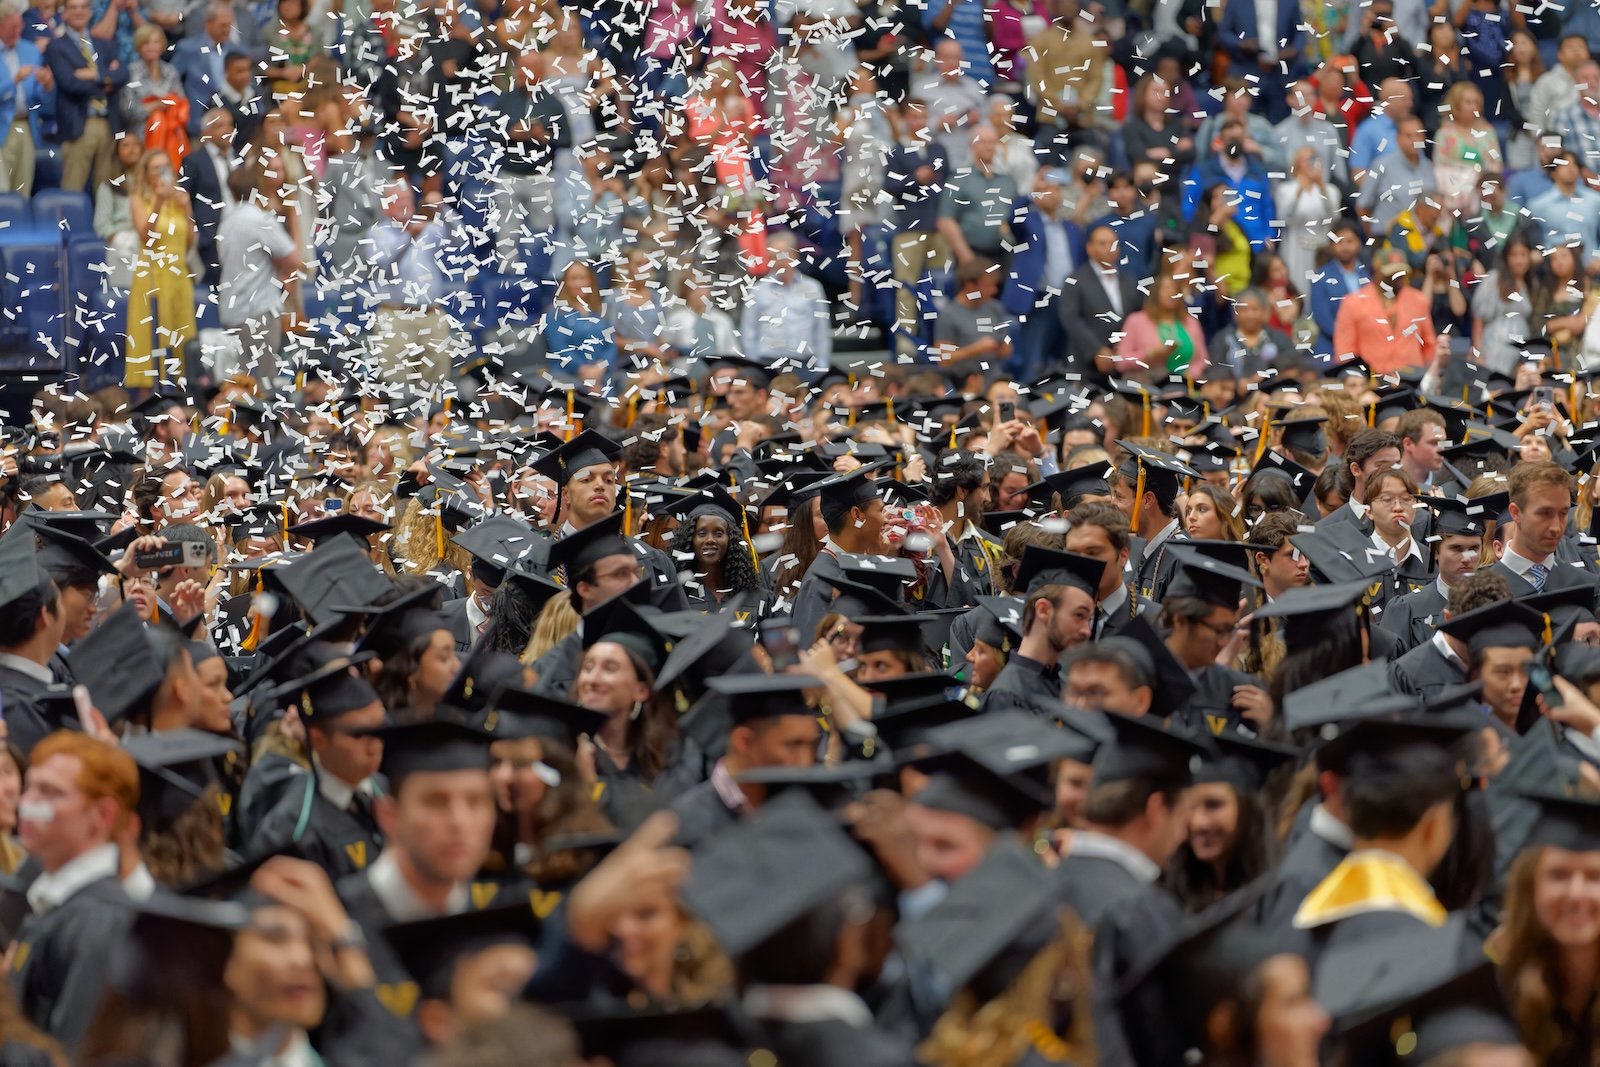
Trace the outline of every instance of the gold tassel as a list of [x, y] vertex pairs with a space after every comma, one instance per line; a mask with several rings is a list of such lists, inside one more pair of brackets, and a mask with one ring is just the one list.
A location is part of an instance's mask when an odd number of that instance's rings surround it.
[[566, 423], [565, 440], [571, 442], [574, 432], [574, 392], [570, 388], [566, 393]]
[[888, 419], [891, 423], [895, 421], [894, 404], [892, 396], [885, 396], [886, 411]]
[[1551, 617], [1549, 613], [1542, 613], [1543, 625], [1542, 637], [1544, 646], [1549, 646], [1553, 644], [1553, 630]]
[[631, 428], [637, 416], [638, 394], [636, 390], [629, 397], [626, 417], [625, 428]]
[[1270, 423], [1264, 423], [1258, 437], [1258, 442], [1252, 465], [1259, 463], [1267, 448], [1270, 432]]
[[632, 496], [631, 491], [624, 486], [624, 496], [625, 500], [624, 511], [625, 511], [623, 528], [625, 536], [633, 536], [632, 501]]
[[957, 449], [957, 436], [958, 424], [952, 426], [949, 437], [948, 448], [952, 450]]
[[283, 542], [286, 549], [287, 545], [289, 522], [289, 508], [286, 500], [281, 509], [282, 515], [281, 526]]
[[1148, 437], [1151, 433], [1151, 407], [1150, 396], [1147, 390], [1141, 393], [1142, 413], [1142, 435]]
[[1371, 428], [1375, 427], [1375, 415], [1376, 405], [1374, 401], [1368, 405], [1367, 418], [1367, 426]]
[[438, 559], [442, 562], [445, 558], [446, 552], [446, 543], [445, 530], [442, 517], [443, 504], [442, 497], [438, 503], [438, 509], [435, 515], [435, 528]]
[[1138, 471], [1136, 481], [1135, 496], [1130, 523], [1130, 533], [1138, 534], [1139, 518], [1146, 481], [1146, 472], [1143, 462], [1138, 462], [1137, 467]]
[[752, 563], [758, 575], [760, 574], [760, 564], [759, 557], [754, 547], [748, 523], [748, 511], [741, 503], [739, 511], [743, 535], [746, 542], [747, 548], [750, 553]]

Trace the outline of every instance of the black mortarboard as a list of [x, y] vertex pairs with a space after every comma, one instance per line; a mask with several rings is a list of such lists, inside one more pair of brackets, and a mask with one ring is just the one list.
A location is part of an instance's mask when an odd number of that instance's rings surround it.
[[1547, 845], [1570, 851], [1600, 852], [1600, 797], [1545, 788], [1521, 793], [1522, 798], [1538, 803], [1539, 815], [1523, 848]]
[[586, 651], [595, 644], [602, 641], [621, 645], [639, 657], [649, 668], [652, 675], [661, 668], [669, 653], [669, 641], [636, 606], [626, 591], [597, 605], [583, 616], [582, 648]]
[[1085, 591], [1092, 599], [1096, 596], [1105, 565], [1103, 561], [1033, 544], [1026, 545], [1015, 574], [1014, 588], [1026, 595], [1043, 586], [1050, 585], [1065, 585]]
[[884, 597], [898, 604], [903, 604], [905, 590], [917, 581], [918, 577], [915, 565], [911, 559], [895, 556], [841, 553], [837, 558], [841, 572], [847, 580], [875, 588]]
[[417, 981], [422, 998], [449, 1000], [451, 984], [458, 962], [492, 947], [510, 944], [533, 948], [537, 935], [538, 921], [529, 900], [525, 898], [518, 903], [392, 925], [383, 929], [383, 935], [398, 957], [406, 972]]
[[1048, 777], [1052, 763], [1063, 758], [1086, 763], [1094, 757], [1095, 742], [1076, 731], [1059, 729], [1038, 716], [1005, 710], [959, 721], [929, 731], [913, 754], [915, 766], [930, 775], [930, 780], [914, 801], [924, 807], [961, 814], [997, 830], [1019, 827], [1029, 818], [1054, 808], [1054, 792]]
[[1352, 583], [1360, 581], [1376, 581], [1393, 573], [1394, 566], [1390, 557], [1371, 546], [1370, 539], [1361, 539], [1359, 545], [1347, 546], [1326, 532], [1311, 531], [1294, 535], [1289, 539], [1292, 546], [1304, 556], [1310, 565], [1313, 579], [1319, 585]]
[[181, 638], [176, 632], [160, 627], [147, 627], [131, 598], [81, 639], [73, 649], [74, 671], [78, 681], [87, 686], [94, 705], [111, 724], [144, 710], [165, 679], [168, 663]]
[[202, 992], [220, 989], [236, 933], [250, 924], [250, 909], [237, 902], [200, 899], [159, 892], [133, 906], [133, 917], [121, 950], [107, 958], [109, 982], [128, 1003], [136, 1006], [170, 1004], [180, 999], [190, 1002]]
[[1240, 542], [1192, 542], [1172, 543], [1170, 550], [1179, 563], [1166, 592], [1166, 598], [1192, 597], [1217, 607], [1238, 608], [1244, 586], [1260, 588], [1262, 584], [1246, 569], [1226, 560], [1248, 561], [1250, 545]]
[[480, 642], [461, 658], [460, 667], [438, 702], [440, 706], [471, 715], [487, 710], [491, 697], [503, 687], [520, 687], [524, 682], [524, 667], [516, 655], [491, 649]]
[[609, 516], [555, 540], [550, 546], [548, 565], [550, 569], [565, 568], [568, 587], [575, 586], [577, 577], [603, 558], [616, 555], [634, 555], [622, 532], [625, 511], [619, 510]]
[[1281, 431], [1281, 440], [1284, 447], [1315, 456], [1324, 453], [1327, 448], [1324, 426], [1327, 421], [1327, 415], [1299, 415], [1281, 420], [1277, 424]]
[[[673, 641], [669, 654], [657, 673], [655, 688], [659, 691], [665, 689], [681, 678], [691, 678], [702, 684], [704, 679], [727, 672], [737, 660], [754, 645], [753, 633], [744, 628], [739, 616], [745, 601], [740, 599], [735, 603], [725, 603], [721, 611], [708, 616], [697, 613], [684, 633]], [[654, 617], [653, 623], [665, 633], [672, 623], [667, 616]]]
[[326, 642], [312, 641], [297, 652], [291, 666], [297, 675], [272, 690], [272, 698], [298, 707], [303, 720], [312, 726], [331, 721], [345, 714], [368, 707], [380, 701], [378, 694], [361, 674], [352, 668], [371, 658], [370, 654], [360, 653], [353, 656]]
[[424, 634], [450, 628], [450, 619], [437, 608], [442, 594], [442, 587], [431, 584], [420, 587], [398, 597], [374, 611], [356, 648], [360, 651], [371, 651], [381, 660], [391, 659], [396, 652]]
[[1203, 736], [1191, 734], [1178, 728], [1167, 729], [1162, 720], [1154, 718], [1135, 718], [1112, 713], [1106, 713], [1116, 735], [1113, 743], [1101, 746], [1094, 762], [1096, 786], [1125, 780], [1146, 779], [1162, 784], [1185, 785], [1192, 783], [1196, 770], [1216, 751]]
[[831, 472], [813, 471], [797, 471], [789, 476], [766, 496], [761, 503], [763, 507], [782, 507], [791, 513], [818, 495], [817, 486], [834, 476]]
[[1111, 467], [1098, 462], [1046, 476], [1044, 480], [1059, 494], [1064, 509], [1071, 510], [1087, 497], [1103, 498], [1109, 502], [1112, 495], [1108, 483]]
[[592, 1002], [581, 1002], [576, 1006], [564, 1007], [579, 1036], [584, 1057], [601, 1058], [620, 1067], [654, 1067], [658, 1064], [694, 1064], [700, 1067], [742, 1067], [747, 1062], [743, 1051], [756, 1043], [744, 1034], [740, 1023], [722, 1006], [710, 1005], [689, 1010], [664, 1011], [657, 1009], [637, 1011], [617, 1003], [595, 1007]]
[[1294, 732], [1330, 727], [1371, 716], [1416, 712], [1421, 706], [1416, 694], [1399, 693], [1395, 690], [1387, 662], [1373, 662], [1342, 671], [1285, 693], [1283, 711], [1285, 729]]
[[107, 574], [115, 572], [115, 567], [109, 558], [92, 543], [66, 531], [41, 522], [32, 526], [37, 542], [37, 563], [54, 578], [62, 579], [75, 572], [88, 572], [92, 574]]
[[569, 481], [581, 471], [593, 466], [614, 465], [622, 455], [622, 447], [598, 432], [586, 429], [560, 447], [536, 460], [533, 465], [535, 469], [551, 478], [561, 487], [565, 487]]
[[463, 530], [482, 519], [486, 513], [476, 489], [463, 480], [448, 472], [443, 465], [436, 464], [429, 467], [430, 482], [418, 491], [415, 498], [426, 512], [437, 513], [437, 522], [451, 532]]
[[847, 804], [859, 798], [874, 777], [894, 773], [894, 767], [891, 763], [851, 758], [832, 766], [822, 763], [800, 766], [777, 765], [761, 767], [739, 773], [735, 778], [738, 783], [765, 786], [767, 801], [789, 790], [804, 790], [822, 809], [837, 813]]
[[[502, 573], [521, 561], [531, 553], [542, 551], [546, 545], [546, 539], [533, 531], [527, 523], [513, 517], [496, 514], [455, 535], [452, 540], [471, 555], [475, 561]], [[491, 584], [500, 584], [498, 579]]]
[[820, 712], [806, 703], [804, 690], [821, 688], [822, 682], [813, 676], [790, 674], [738, 673], [709, 679], [707, 684], [712, 691], [728, 698], [727, 704], [735, 725], [775, 716], [817, 716]]
[[909, 613], [902, 601], [898, 599], [899, 582], [894, 583], [896, 595], [893, 599], [884, 593], [879, 585], [857, 582], [844, 577], [834, 577], [830, 575], [818, 575], [821, 581], [835, 590], [837, 594], [831, 603], [830, 610], [853, 618], [862, 615], [876, 616]]
[[48, 527], [93, 543], [98, 543], [103, 539], [105, 530], [116, 521], [117, 516], [105, 511], [82, 511], [60, 512], [31, 509], [24, 514], [28, 522], [34, 525], [37, 532], [40, 527]]
[[851, 887], [868, 885], [873, 869], [863, 850], [802, 790], [792, 790], [762, 806], [755, 818], [738, 823], [711, 840], [698, 854], [682, 895], [686, 906], [713, 929], [722, 950], [735, 960], [755, 949], [774, 934]]
[[391, 525], [350, 513], [339, 512], [329, 516], [289, 527], [287, 532], [291, 535], [312, 540], [315, 544], [341, 534], [348, 534], [363, 541], [371, 535], [392, 529]]
[[817, 483], [813, 488], [821, 498], [821, 517], [830, 529], [853, 507], [865, 507], [872, 501], [880, 498], [880, 489], [868, 475], [882, 466], [881, 462], [859, 467], [847, 474], [838, 475]]
[[1490, 647], [1539, 649], [1544, 642], [1541, 635], [1546, 625], [1546, 615], [1531, 610], [1519, 602], [1507, 599], [1456, 616], [1439, 624], [1437, 629], [1466, 643], [1472, 656]]
[[[1282, 637], [1290, 651], [1312, 647], [1336, 627], [1349, 621], [1356, 621], [1368, 611], [1372, 600], [1381, 588], [1365, 580], [1327, 585], [1310, 585], [1288, 589], [1279, 597], [1255, 611], [1256, 618], [1280, 618], [1284, 620]], [[1298, 539], [1290, 539], [1298, 547]]]
[[1439, 537], [1463, 535], [1482, 536], [1486, 531], [1494, 529], [1499, 516], [1509, 505], [1509, 494], [1502, 492], [1474, 498], [1419, 496], [1417, 501], [1435, 512], [1432, 529], [1433, 534]]
[[596, 736], [609, 718], [606, 714], [520, 688], [502, 687], [494, 693], [481, 723], [483, 729], [497, 739], [519, 739], [525, 737], [536, 737], [554, 740], [575, 748], [578, 735]]
[[863, 626], [863, 631], [858, 642], [859, 652], [868, 653], [890, 650], [921, 654], [926, 646], [926, 638], [924, 628], [926, 621], [922, 615], [899, 613], [886, 615], [852, 617], [851, 621]]
[[1219, 754], [1203, 761], [1195, 776], [1196, 782], [1224, 782], [1230, 784], [1243, 796], [1259, 791], [1269, 775], [1275, 770], [1297, 759], [1301, 753], [1294, 747], [1246, 738], [1236, 733], [1221, 733], [1213, 738]]
[[1263, 453], [1250, 472], [1252, 478], [1263, 472], [1272, 472], [1287, 476], [1293, 487], [1296, 499], [1303, 502], [1309, 499], [1314, 503], [1314, 496], [1316, 477], [1310, 470], [1277, 452], [1269, 450]]
[[712, 357], [708, 362], [708, 370], [713, 373], [722, 369], [731, 369], [737, 372], [736, 380], [743, 379], [754, 388], [765, 389], [769, 387], [774, 370], [763, 363], [745, 356], [723, 354]]
[[1056, 908], [1057, 893], [1053, 881], [1038, 859], [1010, 842], [994, 845], [977, 866], [954, 882], [942, 901], [923, 916], [903, 923], [896, 933], [896, 942], [904, 954], [927, 964], [944, 977], [953, 991], [963, 990], [1013, 944], [1030, 936], [1039, 943], [1026, 953], [1028, 958], [1059, 935], [1059, 925], [1046, 916]]
[[1101, 648], [1122, 650], [1135, 660], [1152, 690], [1150, 714], [1165, 717], [1186, 706], [1195, 691], [1194, 679], [1172, 652], [1160, 635], [1143, 615], [1136, 615], [1123, 624], [1115, 633], [1102, 638], [1097, 644]]
[[915, 672], [900, 677], [872, 682], [869, 690], [882, 701], [881, 707], [875, 707], [872, 721], [878, 732], [879, 739], [898, 755], [904, 755], [923, 742], [935, 728], [974, 717], [977, 702], [960, 678], [941, 672]]
[[367, 736], [378, 736], [384, 743], [382, 770], [389, 780], [392, 792], [398, 794], [406, 777], [416, 773], [490, 770], [490, 745], [494, 738], [483, 730], [450, 720], [426, 720], [417, 722], [384, 725], [362, 732]]
[[1014, 596], [980, 596], [975, 598], [976, 608], [972, 613], [972, 632], [974, 637], [999, 650], [1008, 654], [1019, 645], [1023, 636], [1023, 612], [1025, 599]]
[[746, 522], [746, 513], [739, 503], [720, 482], [714, 482], [700, 487], [696, 492], [684, 495], [672, 501], [658, 511], [663, 513], [675, 515], [685, 522], [710, 514], [723, 516], [735, 532], [740, 531]]
[[[28, 527], [19, 527], [0, 539], [0, 608], [13, 604], [33, 594], [52, 580], [38, 561], [35, 540]], [[41, 601], [37, 607], [44, 607]]]
[[188, 728], [180, 729], [136, 735], [124, 739], [123, 748], [135, 760], [140, 772], [139, 814], [146, 832], [163, 832], [190, 808], [211, 783], [218, 780], [218, 761], [230, 753], [244, 752], [244, 743], [231, 737]]
[[272, 569], [273, 579], [297, 601], [313, 624], [320, 625], [344, 615], [376, 610], [377, 601], [393, 589], [392, 583], [371, 560], [362, 544], [349, 537], [334, 537], [317, 545], [314, 550], [285, 567]]

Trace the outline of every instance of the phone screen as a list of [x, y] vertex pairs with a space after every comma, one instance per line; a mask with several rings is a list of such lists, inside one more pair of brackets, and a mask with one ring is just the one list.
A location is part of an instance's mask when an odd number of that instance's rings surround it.
[[798, 665], [799, 631], [785, 620], [767, 620], [759, 623], [759, 634], [762, 645], [768, 652], [775, 673], [784, 671], [789, 667]]

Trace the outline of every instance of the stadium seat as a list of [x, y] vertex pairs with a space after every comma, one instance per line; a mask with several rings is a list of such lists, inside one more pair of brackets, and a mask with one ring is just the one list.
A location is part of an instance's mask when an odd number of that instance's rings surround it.
[[59, 187], [63, 171], [60, 145], [47, 142], [36, 147], [34, 189], [36, 193], [41, 190]]
[[62, 256], [59, 246], [51, 244], [19, 244], [0, 247], [0, 263], [4, 266], [0, 280], [0, 348], [30, 350], [63, 359], [65, 351], [65, 315]]
[[0, 229], [25, 229], [33, 225], [33, 213], [28, 199], [20, 193], [0, 193]]
[[93, 206], [87, 193], [60, 189], [47, 189], [35, 193], [32, 202], [33, 217], [37, 225], [45, 225], [53, 222], [57, 228], [71, 234], [88, 234], [93, 232]]

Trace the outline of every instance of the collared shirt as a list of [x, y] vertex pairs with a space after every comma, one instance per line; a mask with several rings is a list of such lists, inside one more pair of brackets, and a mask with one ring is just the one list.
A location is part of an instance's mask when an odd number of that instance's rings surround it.
[[1079, 830], [1073, 833], [1070, 849], [1066, 861], [1080, 857], [1099, 858], [1111, 860], [1122, 866], [1132, 875], [1146, 885], [1154, 885], [1161, 875], [1161, 867], [1145, 854], [1119, 839], [1095, 831]]
[[1045, 262], [1043, 278], [1046, 289], [1058, 292], [1064, 287], [1066, 279], [1072, 272], [1073, 267], [1067, 235], [1061, 220], [1046, 217], [1042, 220], [1045, 243]]
[[474, 595], [467, 598], [465, 609], [470, 631], [473, 635], [481, 635], [489, 619], [488, 613], [478, 604], [477, 597]]
[[1328, 843], [1347, 850], [1353, 848], [1354, 836], [1347, 824], [1340, 820], [1319, 803], [1313, 810], [1310, 817], [1309, 828], [1311, 832]]
[[1254, 0], [1260, 56], [1265, 62], [1277, 63], [1279, 41], [1277, 25], [1278, 11], [1278, 0]]
[[1352, 138], [1350, 146], [1349, 164], [1352, 169], [1364, 171], [1370, 168], [1374, 161], [1395, 148], [1398, 142], [1396, 125], [1388, 115], [1380, 112], [1370, 116], [1358, 125]]
[[370, 779], [364, 780], [357, 786], [352, 786], [325, 770], [316, 754], [313, 752], [312, 759], [317, 771], [318, 790], [322, 797], [342, 811], [348, 811], [357, 791], [370, 797], [374, 795], [375, 790]]
[[450, 261], [458, 248], [451, 226], [442, 214], [428, 223], [419, 235], [413, 236], [406, 227], [386, 217], [371, 229], [361, 251], [371, 259], [375, 297], [382, 303], [416, 309], [436, 308], [445, 295], [448, 275], [461, 266]]
[[1445, 633], [1436, 630], [1431, 639], [1432, 644], [1447, 660], [1465, 673], [1468, 669], [1467, 665], [1450, 645]]
[[1438, 593], [1448, 601], [1450, 594], [1450, 587], [1443, 581], [1442, 577], [1436, 578], [1435, 586]]
[[[0, 66], [3, 66], [5, 76], [10, 83], [16, 83], [16, 76], [22, 65], [18, 50], [14, 47], [8, 47], [0, 42]], [[15, 108], [14, 115], [9, 117], [0, 116], [0, 119], [22, 120], [26, 118], [27, 112], [26, 95], [18, 85], [15, 95]]]
[[1120, 272], [1114, 268], [1108, 270], [1096, 263], [1096, 268], [1093, 272], [1099, 281], [1106, 293], [1112, 309], [1119, 318], [1124, 316], [1127, 312], [1123, 306], [1120, 288]]
[[828, 985], [794, 986], [787, 985], [753, 985], [744, 995], [743, 1008], [753, 1018], [793, 1023], [811, 1023], [829, 1021], [843, 1022], [856, 1029], [867, 1029], [873, 1025], [873, 1013], [855, 992], [840, 987]]
[[1401, 212], [1409, 208], [1421, 192], [1435, 185], [1434, 164], [1425, 156], [1419, 153], [1416, 163], [1412, 162], [1397, 148], [1379, 157], [1365, 178], [1365, 186], [1359, 198], [1360, 206], [1369, 210], [1377, 220], [1379, 229], [1387, 233]]
[[117, 844], [107, 843], [84, 852], [70, 860], [55, 871], [41, 874], [26, 891], [27, 901], [35, 913], [47, 912], [59, 907], [81, 890], [93, 883], [117, 876], [120, 866], [120, 854]]
[[1579, 154], [1582, 165], [1590, 171], [1600, 170], [1600, 117], [1590, 115], [1581, 102], [1559, 110], [1551, 119], [1551, 130], [1561, 134], [1563, 144]]
[[[246, 1058], [256, 1067], [320, 1067], [321, 1062], [313, 1052], [306, 1031], [297, 1028], [289, 1036], [279, 1052], [268, 1054], [255, 1043], [247, 1039], [230, 1034], [229, 1041], [233, 1051], [242, 1058]], [[282, 1031], [275, 1027], [267, 1032], [267, 1037], [275, 1037]]]
[[712, 786], [724, 804], [732, 811], [742, 816], [748, 816], [754, 812], [750, 801], [726, 767], [724, 760], [718, 760], [710, 776]]
[[1127, 587], [1119, 583], [1116, 589], [1101, 602], [1100, 606], [1102, 613], [1105, 617], [1110, 617], [1119, 613], [1127, 606], [1129, 595]]
[[795, 272], [785, 284], [771, 273], [751, 286], [742, 316], [740, 335], [747, 357], [769, 363], [781, 357], [797, 358], [815, 370], [827, 370], [831, 359], [833, 344], [831, 311], [819, 282]]
[[368, 870], [371, 887], [390, 918], [397, 922], [407, 922], [461, 913], [467, 910], [469, 902], [469, 886], [465, 883], [457, 883], [451, 889], [444, 908], [440, 909], [419, 898], [405, 880], [392, 849], [386, 849]]
[[220, 202], [218, 206], [222, 208], [234, 206], [237, 202], [228, 188], [228, 179], [230, 172], [230, 162], [227, 156], [214, 145], [208, 143], [203, 146], [206, 157], [216, 175], [220, 192]]
[[1525, 577], [1529, 571], [1536, 563], [1545, 567], [1547, 573], [1554, 570], [1557, 564], [1556, 558], [1553, 553], [1541, 561], [1528, 560], [1520, 555], [1512, 547], [1507, 546], [1502, 553], [1501, 562], [1509, 569], [1520, 577]]
[[278, 279], [274, 261], [293, 254], [297, 247], [280, 220], [253, 202], [241, 202], [224, 211], [218, 226], [217, 242], [221, 266], [218, 294], [218, 314], [223, 326], [238, 326], [250, 319], [278, 314], [284, 303], [283, 283]]
[[1178, 532], [1180, 525], [1177, 519], [1173, 519], [1166, 526], [1147, 542], [1144, 556], [1148, 559], [1153, 551]]
[[1527, 210], [1544, 228], [1544, 247], [1552, 248], [1559, 244], [1581, 243], [1584, 258], [1597, 247], [1597, 231], [1600, 227], [1600, 193], [1579, 182], [1569, 197], [1558, 187], [1553, 187], [1527, 204]]
[[15, 654], [0, 652], [0, 666], [14, 670], [29, 677], [47, 684], [52, 684], [54, 680], [53, 675], [48, 666], [39, 664]]
[[141, 861], [128, 876], [122, 879], [122, 888], [129, 898], [137, 902], [147, 901], [154, 895], [158, 887], [156, 881], [146, 865]]
[[1408, 537], [1405, 544], [1405, 552], [1401, 554], [1384, 540], [1380, 534], [1375, 531], [1371, 536], [1372, 542], [1376, 548], [1389, 557], [1397, 567], [1408, 558], [1414, 558], [1426, 566], [1427, 561], [1414, 537]]

